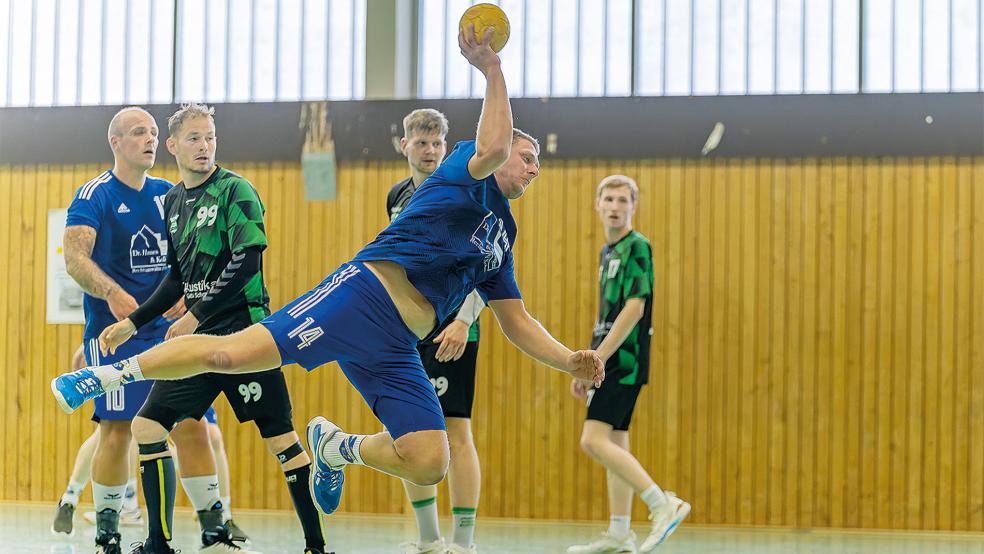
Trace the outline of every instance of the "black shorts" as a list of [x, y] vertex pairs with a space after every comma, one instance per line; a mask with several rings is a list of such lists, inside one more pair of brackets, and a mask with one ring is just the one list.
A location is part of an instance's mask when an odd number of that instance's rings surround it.
[[179, 422], [188, 418], [200, 420], [220, 393], [224, 393], [240, 422], [254, 421], [262, 437], [269, 438], [293, 431], [292, 408], [284, 376], [280, 368], [262, 372], [237, 374], [206, 373], [179, 380], [157, 380], [138, 416], [156, 421], [169, 431]]
[[478, 348], [478, 341], [467, 342], [463, 355], [457, 361], [438, 362], [435, 357], [440, 344], [419, 344], [418, 349], [424, 369], [435, 389], [445, 417], [471, 418], [475, 389], [476, 368]]
[[599, 421], [610, 424], [615, 430], [627, 431], [629, 427], [638, 396], [643, 385], [622, 385], [615, 381], [605, 380], [600, 388], [590, 390], [587, 405], [587, 415], [586, 419]]

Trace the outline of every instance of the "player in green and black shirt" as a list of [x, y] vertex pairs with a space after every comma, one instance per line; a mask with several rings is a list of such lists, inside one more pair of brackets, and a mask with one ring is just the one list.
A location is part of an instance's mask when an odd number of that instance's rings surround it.
[[[454, 520], [452, 543], [464, 551], [472, 547], [481, 482], [479, 461], [471, 430], [471, 416], [474, 397], [479, 335], [479, 315], [485, 305], [477, 292], [471, 292], [456, 313], [429, 337], [419, 342], [417, 349], [426, 372], [435, 389], [446, 421], [449, 443], [452, 451], [448, 477], [450, 483], [452, 515]], [[387, 196], [387, 214], [391, 220], [397, 217], [410, 201], [418, 186], [438, 168], [446, 153], [447, 120], [441, 112], [431, 109], [417, 109], [404, 118], [404, 136], [401, 140], [401, 147], [411, 169], [411, 176], [393, 186]], [[446, 548], [439, 529], [435, 486], [420, 486], [403, 481], [414, 510], [418, 528], [418, 539], [408, 551], [417, 553], [444, 552]]]
[[[159, 315], [183, 295], [189, 311], [169, 329], [166, 340], [184, 334], [228, 335], [244, 329], [271, 314], [262, 271], [262, 253], [267, 244], [263, 220], [264, 208], [253, 185], [244, 178], [215, 164], [216, 137], [211, 107], [193, 104], [184, 106], [169, 119], [168, 150], [175, 156], [183, 181], [168, 192], [163, 204], [168, 245], [167, 256], [170, 272], [153, 295], [127, 318], [107, 328], [99, 338], [104, 347], [114, 349], [139, 327]], [[139, 446], [143, 487], [149, 513], [149, 537], [138, 552], [168, 552], [175, 487], [175, 472], [165, 438], [177, 422], [187, 418], [201, 419], [219, 393], [224, 393], [240, 422], [254, 421], [269, 451], [278, 458], [305, 536], [307, 554], [324, 554], [324, 531], [308, 489], [311, 462], [293, 428], [292, 409], [283, 373], [280, 368], [252, 374], [207, 373], [181, 380], [157, 381], [134, 422], [132, 431]], [[182, 483], [198, 514], [203, 531], [203, 552], [245, 552], [223, 524], [215, 464], [209, 449], [189, 455], [182, 446]], [[208, 449], [207, 435], [202, 445]]]
[[632, 178], [614, 174], [602, 180], [597, 189], [596, 205], [605, 233], [606, 243], [601, 252], [599, 270], [599, 313], [593, 332], [591, 345], [606, 362], [606, 378], [600, 388], [588, 390], [576, 379], [571, 384], [573, 396], [587, 400], [587, 415], [580, 442], [584, 451], [605, 467], [608, 474], [610, 525], [602, 538], [589, 544], [572, 546], [566, 551], [571, 554], [583, 554], [607, 552], [636, 552], [635, 535], [629, 528], [633, 492], [638, 493], [651, 511], [652, 531], [639, 547], [639, 552], [650, 552], [663, 542], [690, 511], [690, 506], [671, 493], [662, 491], [630, 451], [628, 430], [639, 393], [648, 380], [653, 286], [654, 278], [651, 245], [645, 237], [632, 229], [632, 220], [638, 196], [638, 187]]

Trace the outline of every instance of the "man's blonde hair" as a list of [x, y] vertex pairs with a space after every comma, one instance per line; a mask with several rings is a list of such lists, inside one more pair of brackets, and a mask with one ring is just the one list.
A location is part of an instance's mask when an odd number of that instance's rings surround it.
[[597, 188], [596, 197], [600, 198], [604, 190], [608, 188], [617, 188], [626, 187], [630, 189], [630, 193], [633, 204], [636, 203], [639, 194], [639, 190], [635, 181], [628, 176], [615, 174], [605, 177], [599, 184]]
[[434, 109], [428, 108], [412, 110], [403, 120], [404, 136], [409, 139], [412, 134], [419, 133], [425, 135], [436, 133], [442, 137], [447, 135], [449, 128], [448, 120], [443, 113]]
[[534, 147], [536, 153], [539, 157], [540, 151], [540, 146], [538, 141], [533, 137], [529, 134], [517, 128], [513, 128], [512, 135], [512, 139], [511, 144], [514, 144], [520, 140], [524, 139], [532, 143]]
[[169, 136], [175, 136], [182, 126], [186, 121], [200, 117], [206, 117], [213, 120], [214, 112], [214, 108], [202, 103], [185, 103], [171, 116], [168, 119], [168, 130]]

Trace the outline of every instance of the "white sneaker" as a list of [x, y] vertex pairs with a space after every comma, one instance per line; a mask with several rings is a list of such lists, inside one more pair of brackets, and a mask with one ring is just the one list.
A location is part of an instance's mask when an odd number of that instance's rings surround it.
[[676, 497], [675, 493], [666, 490], [665, 494], [667, 501], [656, 510], [650, 513], [650, 519], [652, 523], [652, 528], [650, 533], [639, 548], [639, 552], [646, 553], [652, 552], [658, 546], [663, 543], [686, 517], [691, 509], [690, 504]]
[[[119, 525], [122, 527], [142, 527], [144, 523], [141, 511], [138, 509], [134, 511], [125, 510], [121, 512], [120, 516]], [[95, 525], [96, 521], [96, 515], [94, 511], [88, 511], [83, 514], [84, 520], [90, 524]]]
[[444, 554], [473, 554], [477, 553], [477, 547], [473, 544], [469, 547], [465, 547], [457, 544], [453, 542], [447, 549]]
[[404, 554], [442, 554], [445, 552], [447, 547], [442, 537], [434, 541], [423, 543], [419, 543], [410, 541], [402, 543], [399, 546]]
[[610, 535], [606, 530], [601, 539], [588, 544], [571, 546], [566, 550], [567, 554], [600, 554], [619, 553], [634, 554], [637, 552], [635, 544], [636, 536], [634, 532], [630, 531], [625, 537], [620, 539]]

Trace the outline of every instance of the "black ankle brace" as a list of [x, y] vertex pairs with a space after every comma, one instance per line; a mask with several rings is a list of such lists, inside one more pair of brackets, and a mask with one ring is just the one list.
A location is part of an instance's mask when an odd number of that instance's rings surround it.
[[276, 455], [279, 463], [283, 464], [294, 458], [304, 452], [304, 450], [299, 441], [295, 443]]

